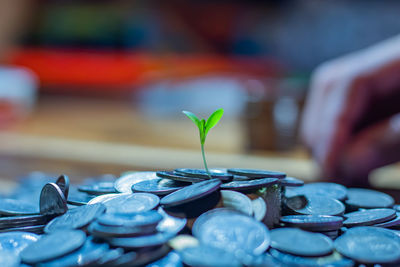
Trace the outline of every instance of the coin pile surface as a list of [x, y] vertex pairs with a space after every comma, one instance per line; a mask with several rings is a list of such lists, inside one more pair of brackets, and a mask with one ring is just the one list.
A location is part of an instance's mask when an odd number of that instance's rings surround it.
[[166, 266], [170, 267], [191, 266], [266, 266], [400, 266], [400, 208], [389, 195], [369, 189], [347, 188], [339, 184], [323, 182], [307, 184], [298, 179], [277, 171], [242, 169], [212, 169], [210, 175], [203, 170], [182, 168], [171, 171], [145, 172], [127, 172], [117, 178], [109, 175], [89, 179], [78, 185], [70, 185], [68, 176], [62, 175], [57, 178], [41, 173], [32, 173], [23, 179], [13, 193], [0, 197], [0, 266]]

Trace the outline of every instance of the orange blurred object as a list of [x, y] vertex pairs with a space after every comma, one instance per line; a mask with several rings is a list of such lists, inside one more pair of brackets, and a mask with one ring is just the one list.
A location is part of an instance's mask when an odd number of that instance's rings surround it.
[[53, 86], [71, 86], [68, 90], [74, 90], [72, 86], [82, 86], [87, 90], [112, 90], [126, 91], [144, 83], [168, 77], [184, 77], [220, 73], [254, 75], [262, 77], [276, 77], [282, 73], [282, 67], [276, 61], [269, 59], [239, 58], [231, 58], [209, 55], [165, 55], [157, 56], [149, 54], [107, 51], [62, 50], [54, 49], [49, 50], [32, 48], [15, 51], [11, 56], [10, 64], [27, 67], [37, 74], [42, 85], [48, 90], [61, 90]]

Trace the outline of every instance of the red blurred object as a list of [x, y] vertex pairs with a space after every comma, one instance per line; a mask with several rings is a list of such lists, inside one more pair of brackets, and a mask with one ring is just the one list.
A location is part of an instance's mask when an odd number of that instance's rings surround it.
[[11, 56], [10, 64], [28, 67], [37, 74], [43, 87], [47, 90], [59, 90], [57, 86], [63, 87], [68, 86], [70, 91], [77, 87], [81, 90], [117, 90], [122, 91], [131, 90], [135, 86], [151, 81], [168, 77], [183, 77], [220, 73], [253, 75], [263, 77], [275, 77], [282, 74], [282, 67], [276, 61], [269, 59], [239, 58], [231, 58], [209, 55], [165, 55], [157, 56], [149, 54], [105, 51], [62, 50], [54, 49], [47, 50], [31, 48], [15, 51]]

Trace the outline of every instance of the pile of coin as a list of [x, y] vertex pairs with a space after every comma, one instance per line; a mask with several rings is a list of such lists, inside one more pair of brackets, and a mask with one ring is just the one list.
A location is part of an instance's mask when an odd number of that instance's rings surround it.
[[89, 179], [80, 185], [71, 185], [67, 176], [63, 174], [57, 178], [41, 173], [33, 173], [21, 180], [20, 185], [8, 195], [0, 197], [0, 266], [202, 266], [370, 266], [400, 266], [400, 208], [389, 195], [371, 189], [347, 188], [338, 184], [324, 182], [305, 184], [300, 180], [275, 171], [244, 169], [212, 169], [210, 174], [203, 170], [182, 168], [171, 171], [145, 172], [130, 172], [122, 174], [119, 178], [109, 175]]

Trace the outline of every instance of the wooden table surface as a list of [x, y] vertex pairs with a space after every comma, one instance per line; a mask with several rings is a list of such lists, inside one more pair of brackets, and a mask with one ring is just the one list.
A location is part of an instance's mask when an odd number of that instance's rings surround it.
[[[182, 115], [175, 118], [147, 118], [140, 113], [131, 101], [110, 99], [99, 99], [57, 96], [45, 96], [40, 98], [34, 111], [25, 119], [0, 132], [0, 190], [9, 190], [15, 179], [31, 171], [38, 170], [57, 174], [62, 173], [68, 174], [73, 182], [77, 182], [86, 177], [107, 173], [117, 174], [129, 170], [156, 170], [183, 167], [202, 168], [202, 162], [198, 139], [198, 133], [194, 125]], [[239, 120], [224, 119], [210, 132], [206, 143], [207, 159], [210, 167], [235, 167], [258, 168], [280, 170], [306, 181], [313, 181], [317, 179], [317, 168], [302, 149], [297, 149], [287, 152], [266, 152], [249, 154], [244, 152], [244, 130]], [[374, 180], [379, 187], [400, 187], [400, 175], [397, 167], [391, 167], [376, 172]]]

